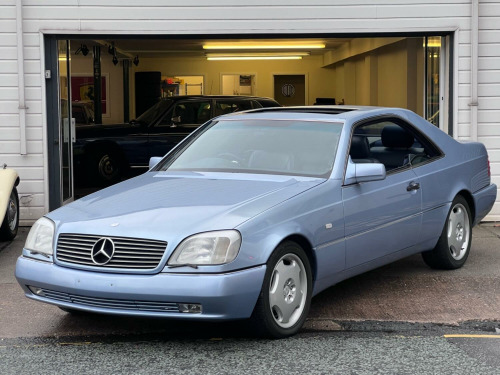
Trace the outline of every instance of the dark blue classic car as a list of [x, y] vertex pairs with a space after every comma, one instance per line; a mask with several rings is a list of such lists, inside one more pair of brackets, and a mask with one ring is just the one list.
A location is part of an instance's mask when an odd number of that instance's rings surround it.
[[277, 107], [281, 105], [269, 98], [246, 96], [178, 96], [163, 99], [142, 114], [136, 119], [124, 124], [85, 126], [77, 126], [76, 133], [76, 142], [74, 146], [74, 162], [77, 178], [81, 178], [93, 184], [108, 185], [118, 182], [134, 168], [139, 168], [142, 172], [147, 169], [149, 159], [153, 156], [164, 155], [200, 125], [213, 118], [224, 114], [246, 110], [267, 107]]

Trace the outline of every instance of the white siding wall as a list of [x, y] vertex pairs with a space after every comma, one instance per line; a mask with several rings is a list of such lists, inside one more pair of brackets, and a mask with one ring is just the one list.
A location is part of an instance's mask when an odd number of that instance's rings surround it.
[[[456, 128], [459, 139], [467, 139], [470, 134], [470, 46], [471, 0], [380, 0], [356, 0], [349, 2], [338, 0], [256, 0], [252, 1], [218, 0], [207, 1], [199, 0], [150, 0], [146, 2], [131, 0], [23, 0], [23, 13], [26, 95], [28, 109], [27, 120], [28, 156], [20, 156], [18, 106], [15, 4], [14, 0], [0, 0], [0, 162], [5, 162], [18, 170], [23, 181], [20, 188], [21, 195], [31, 195], [29, 206], [25, 197], [22, 209], [22, 217], [24, 224], [47, 211], [44, 179], [46, 167], [43, 151], [43, 121], [45, 103], [42, 103], [40, 33], [65, 33], [176, 34], [295, 33], [299, 34], [312, 33], [388, 32], [458, 30], [458, 99], [456, 111]], [[494, 181], [500, 186], [500, 129], [498, 125], [500, 113], [500, 1], [480, 0], [479, 122], [478, 134], [489, 150]], [[500, 220], [500, 202], [488, 219]]]
[[[480, 1], [479, 14], [479, 48], [478, 75], [478, 140], [484, 143], [488, 149], [492, 174], [492, 180], [496, 185], [500, 187], [500, 1], [484, 1]], [[497, 192], [497, 203], [490, 214], [491, 219], [500, 221], [500, 188]]]

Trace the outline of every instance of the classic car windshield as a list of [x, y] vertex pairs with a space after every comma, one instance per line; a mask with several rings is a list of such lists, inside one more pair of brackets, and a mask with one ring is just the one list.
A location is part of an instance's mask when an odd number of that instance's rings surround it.
[[149, 125], [149, 124], [160, 116], [167, 109], [171, 106], [172, 102], [171, 100], [162, 99], [157, 103], [153, 106], [148, 109], [137, 118], [136, 121], [139, 122], [144, 123]]
[[198, 134], [196, 138], [163, 161], [155, 170], [184, 171], [214, 171], [248, 173], [279, 174], [324, 177], [328, 176], [333, 166], [339, 137], [342, 127], [341, 123], [286, 120], [222, 120], [211, 125]]

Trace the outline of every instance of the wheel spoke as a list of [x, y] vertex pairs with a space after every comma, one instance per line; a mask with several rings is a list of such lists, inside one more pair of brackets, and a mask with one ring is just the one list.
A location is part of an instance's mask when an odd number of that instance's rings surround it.
[[296, 319], [294, 316], [295, 311], [303, 306], [304, 291], [303, 290], [304, 286], [301, 280], [302, 272], [301, 265], [295, 260], [284, 257], [276, 264], [271, 282], [269, 294], [269, 299], [271, 310], [275, 319], [281, 324], [288, 324]]
[[14, 231], [17, 223], [17, 207], [15, 199], [11, 196], [11, 200], [9, 202], [7, 211], [6, 215], [9, 228], [12, 231]]
[[462, 258], [468, 245], [470, 238], [469, 223], [468, 214], [465, 208], [460, 204], [453, 207], [450, 213], [448, 231], [448, 247], [453, 258], [457, 260]]

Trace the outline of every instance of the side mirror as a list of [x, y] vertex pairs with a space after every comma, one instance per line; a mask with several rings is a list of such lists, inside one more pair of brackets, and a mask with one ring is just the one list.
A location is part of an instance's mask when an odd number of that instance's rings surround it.
[[151, 157], [149, 161], [149, 168], [150, 170], [159, 163], [162, 159], [162, 157]]
[[386, 178], [386, 170], [384, 165], [380, 163], [353, 163], [349, 156], [348, 165], [346, 170], [345, 181], [345, 185], [349, 185], [357, 183], [373, 181], [382, 180]]

